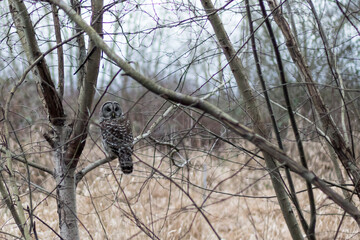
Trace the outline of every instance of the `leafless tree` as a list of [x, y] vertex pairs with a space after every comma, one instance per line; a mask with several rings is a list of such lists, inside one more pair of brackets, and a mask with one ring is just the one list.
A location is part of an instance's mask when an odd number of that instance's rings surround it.
[[[121, 212], [141, 232], [126, 235], [134, 237], [141, 233], [159, 240], [168, 220], [188, 211], [191, 219], [188, 227], [178, 232], [177, 238], [187, 237], [199, 217], [216, 239], [223, 239], [225, 232], [207, 210], [209, 206], [220, 204], [234, 198], [249, 198], [243, 192], [254, 187], [264, 177], [269, 176], [275, 196], [290, 235], [294, 239], [314, 239], [321, 237], [317, 231], [320, 213], [325, 204], [319, 202], [319, 196], [325, 196], [343, 213], [331, 237], [337, 238], [346, 216], [351, 216], [355, 225], [360, 225], [360, 212], [357, 206], [360, 194], [360, 169], [357, 161], [358, 81], [358, 66], [352, 62], [358, 61], [356, 43], [359, 36], [357, 26], [359, 6], [352, 1], [344, 2], [336, 1], [326, 6], [310, 1], [220, 1], [202, 0], [198, 2], [184, 1], [135, 2], [127, 1], [83, 1], [71, 0], [69, 4], [60, 0], [31, 1], [9, 0], [4, 4], [9, 8], [1, 13], [9, 24], [6, 31], [1, 30], [1, 49], [5, 50], [1, 66], [3, 79], [1, 106], [1, 160], [0, 191], [7, 207], [23, 238], [38, 238], [38, 224], [44, 225], [61, 239], [80, 239], [82, 228], [88, 238], [96, 238], [80, 218], [76, 204], [80, 184], [86, 189], [103, 238], [110, 239], [104, 219], [97, 205], [89, 176], [104, 166], [109, 166], [108, 173], [114, 182], [108, 182], [113, 195], [112, 205], [125, 204], [127, 211], [118, 206]], [[122, 175], [114, 170], [111, 158], [105, 156], [99, 147], [97, 116], [98, 106], [104, 99], [120, 99], [131, 116], [136, 131], [135, 172], [131, 177]], [[150, 201], [150, 216], [143, 217], [134, 207], [152, 180], [169, 184], [167, 208], [156, 218]], [[57, 203], [58, 229], [50, 226], [43, 217], [38, 216], [37, 209], [44, 207], [35, 196], [34, 191], [47, 194], [40, 201], [55, 197]], [[208, 161], [196, 162], [200, 157], [192, 152], [203, 154], [208, 158], [215, 158], [217, 163], [212, 174], [224, 174], [208, 186]], [[261, 167], [262, 177], [257, 175], [254, 182], [245, 186], [236, 179], [244, 176], [247, 170], [257, 171], [252, 162]], [[169, 206], [173, 203], [173, 187], [185, 198], [186, 206], [172, 213]], [[51, 176], [54, 182], [50, 191], [35, 182], [39, 174]], [[124, 178], [131, 178], [139, 184], [130, 198]], [[245, 160], [233, 159], [222, 151], [231, 146], [230, 154], [245, 154]], [[239, 186], [240, 192], [228, 192], [220, 189], [229, 185]], [[311, 152], [318, 156], [324, 153], [331, 160], [315, 161]], [[23, 104], [37, 114], [33, 117], [20, 108]], [[192, 179], [192, 174], [203, 175], [202, 185]], [[43, 134], [35, 144], [31, 136], [34, 132]], [[316, 167], [324, 163], [330, 168], [326, 173]], [[255, 221], [250, 213], [249, 221], [257, 233]], [[332, 12], [333, 18], [326, 17], [322, 12]], [[147, 149], [151, 149], [152, 157], [146, 158]], [[329, 22], [335, 22], [336, 26], [329, 30]], [[202, 198], [198, 198], [196, 191], [203, 191]], [[334, 171], [336, 180], [327, 176]], [[38, 96], [26, 96], [26, 91]], [[111, 188], [112, 184], [117, 186], [116, 192]], [[45, 156], [49, 156], [50, 161], [44, 162]], [[303, 187], [308, 196], [302, 196]]]

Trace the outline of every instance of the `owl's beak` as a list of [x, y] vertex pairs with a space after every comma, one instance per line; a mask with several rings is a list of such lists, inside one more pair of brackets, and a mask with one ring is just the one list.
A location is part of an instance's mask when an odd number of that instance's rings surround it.
[[112, 113], [112, 118], [115, 118], [115, 112]]

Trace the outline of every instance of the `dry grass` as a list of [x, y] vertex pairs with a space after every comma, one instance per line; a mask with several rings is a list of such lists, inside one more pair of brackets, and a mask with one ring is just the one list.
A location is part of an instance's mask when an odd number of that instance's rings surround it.
[[[77, 206], [80, 223], [81, 239], [147, 239], [146, 231], [151, 238], [170, 239], [217, 239], [210, 226], [191, 201], [189, 195], [206, 216], [214, 229], [224, 239], [291, 239], [266, 172], [263, 168], [261, 159], [256, 161], [238, 150], [224, 148], [212, 154], [231, 161], [225, 161], [202, 152], [190, 152], [191, 168], [179, 169], [169, 163], [171, 162], [157, 151], [155, 155], [152, 147], [137, 150], [137, 157], [142, 160], [135, 163], [135, 174], [120, 177], [116, 161], [95, 170], [86, 176], [77, 189]], [[319, 191], [315, 190], [318, 213], [316, 230], [318, 239], [333, 239], [342, 218], [342, 211]], [[34, 195], [34, 201], [37, 206], [35, 212], [36, 216], [46, 223], [54, 230], [58, 232], [58, 219], [55, 199], [37, 191]], [[321, 159], [327, 155], [319, 153], [320, 146], [312, 144], [314, 150], [308, 151], [311, 162], [310, 167], [328, 179], [332, 176], [331, 164]], [[346, 216], [341, 226], [337, 239], [358, 239], [358, 227], [352, 219]], [[0, 219], [1, 231], [17, 235], [19, 234], [12, 220], [10, 212], [3, 206]], [[36, 220], [36, 226], [39, 239], [58, 239], [49, 227]], [[83, 165], [103, 157], [102, 151], [92, 145], [84, 153]], [[36, 174], [36, 181], [49, 191], [53, 190], [54, 182], [50, 177]], [[309, 207], [306, 193], [298, 193], [299, 200], [307, 218]], [[304, 190], [305, 183], [296, 177], [296, 190]], [[154, 166], [165, 174], [166, 178], [155, 172], [141, 161]], [[11, 239], [8, 235], [2, 234], [3, 239]], [[44, 162], [50, 162], [43, 153]], [[22, 197], [26, 207], [27, 196]]]

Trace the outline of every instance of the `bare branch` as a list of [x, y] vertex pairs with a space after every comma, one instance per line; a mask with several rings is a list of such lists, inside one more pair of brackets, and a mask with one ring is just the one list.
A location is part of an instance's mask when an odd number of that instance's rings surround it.
[[[58, 71], [58, 91], [61, 98], [63, 97], [64, 93], [64, 55], [62, 46], [59, 46], [59, 48], [57, 48]], [[52, 12], [54, 21], [54, 25], [56, 40], [57, 44], [61, 43], [62, 41], [60, 27], [60, 23], [58, 14], [58, 10], [56, 6], [57, 5], [52, 4]]]
[[[45, 59], [43, 59], [37, 63], [35, 68], [32, 69], [34, 75], [37, 79], [38, 84], [44, 101], [45, 107], [48, 112], [50, 121], [53, 125], [58, 126], [63, 126], [65, 119], [65, 115], [62, 103], [60, 98], [55, 88], [54, 82], [52, 81], [48, 67], [46, 63]], [[23, 47], [27, 56], [27, 58], [30, 63], [34, 61], [42, 55], [36, 40], [34, 29], [31, 22], [27, 9], [23, 1], [15, 0], [10, 0], [9, 5], [10, 11], [14, 20], [18, 35], [19, 35]]]
[[[45, 166], [42, 165], [34, 162], [27, 161], [24, 159], [20, 157], [13, 153], [11, 153], [12, 160], [13, 159], [19, 162], [21, 162], [27, 164], [32, 167], [45, 172], [51, 175], [53, 175], [53, 171]], [[0, 146], [0, 151], [4, 153], [6, 153], [7, 150], [2, 146]]]
[[100, 166], [106, 163], [110, 162], [115, 159], [117, 159], [114, 157], [106, 157], [106, 158], [99, 160], [91, 164], [90, 164], [76, 173], [75, 177], [76, 181], [76, 184], [78, 184], [86, 174]]
[[[275, 54], [281, 82], [282, 86], [283, 94], [294, 135], [296, 140], [298, 151], [300, 156], [301, 164], [308, 170], [308, 166], [303, 145], [298, 128], [292, 108], [292, 103], [291, 103], [286, 79], [280, 51], [270, 22], [268, 18], [264, 4], [262, 0], [259, 0], [259, 3], [263, 16], [265, 19], [266, 26], [269, 33]], [[314, 192], [313, 194], [311, 183], [307, 181], [308, 196], [310, 204], [310, 214], [311, 212], [310, 220], [310, 224], [307, 223], [303, 217], [295, 194], [294, 194], [295, 204], [300, 215], [303, 228], [309, 239], [315, 240], [316, 209], [314, 197]], [[292, 189], [292, 193], [294, 193], [294, 189]]]
[[[92, 54], [89, 56], [86, 68], [86, 78], [81, 83], [80, 89], [80, 93], [78, 99], [78, 107], [79, 107], [74, 126], [70, 139], [72, 139], [68, 147], [65, 158], [66, 164], [72, 163], [72, 166], [76, 166], [79, 155], [80, 156], [85, 145], [85, 141], [87, 136], [88, 121], [95, 92], [99, 70], [101, 49], [96, 47], [96, 46], [91, 38], [89, 44], [89, 49], [91, 49]], [[102, 33], [102, 14], [103, 1], [92, 1], [92, 21], [96, 21], [92, 25], [94, 30], [101, 35]]]
[[[255, 32], [254, 32], [249, 0], [246, 0], [246, 6], [247, 12], [250, 31], [251, 37], [252, 48], [258, 76], [262, 87], [264, 97], [266, 101], [267, 106], [270, 116], [273, 127], [275, 133], [279, 148], [283, 150], [284, 149], [283, 144], [277, 122], [276, 121], [274, 112], [272, 108], [270, 97], [268, 96], [268, 92], [264, 77], [262, 71], [259, 58], [258, 56], [255, 38]], [[290, 197], [298, 213], [302, 227], [307, 233], [307, 223], [302, 213], [298, 199], [296, 195], [296, 192], [293, 180], [289, 168], [285, 167], [285, 173], [287, 178], [290, 191]], [[267, 27], [270, 24], [267, 14], [263, 15], [263, 17]], [[260, 3], [261, 9], [262, 7]]]

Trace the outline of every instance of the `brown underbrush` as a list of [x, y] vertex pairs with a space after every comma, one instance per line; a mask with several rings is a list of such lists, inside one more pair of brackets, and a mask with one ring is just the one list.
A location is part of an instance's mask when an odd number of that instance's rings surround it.
[[[166, 156], [167, 149], [154, 151], [153, 147], [139, 147], [135, 154], [135, 172], [131, 175], [121, 175], [116, 161], [106, 164], [87, 174], [77, 187], [77, 205], [81, 239], [217, 239], [216, 233], [223, 239], [292, 239], [285, 223], [263, 162], [260, 157], [254, 157], [238, 149], [222, 147], [214, 151], [204, 145], [203, 149], [188, 150], [172, 160]], [[317, 209], [317, 220], [316, 227], [317, 239], [333, 239], [337, 234], [337, 239], [357, 239], [359, 230], [355, 222], [348, 216], [343, 216], [344, 212], [321, 192], [315, 188], [315, 198]], [[33, 193], [33, 201], [36, 229], [39, 239], [59, 239], [53, 231], [58, 231], [57, 203], [53, 196], [34, 188]], [[320, 143], [305, 144], [310, 168], [322, 177], [335, 182], [335, 174], [325, 152], [321, 151], [323, 147]], [[9, 211], [3, 203], [0, 220], [0, 231], [20, 236]], [[309, 206], [304, 181], [293, 174], [300, 204], [306, 218], [309, 219]], [[103, 152], [94, 144], [86, 148], [79, 169], [103, 157]], [[48, 192], [55, 194], [53, 177], [33, 171], [33, 181]], [[23, 194], [21, 198], [26, 208], [28, 204], [28, 192], [25, 183], [21, 188]], [[41, 161], [51, 167], [50, 155], [43, 153]], [[255, 152], [255, 147], [248, 145], [242, 145], [247, 149]], [[180, 165], [184, 160], [189, 163], [181, 168], [174, 164]], [[288, 151], [296, 157], [296, 153], [289, 147]], [[7, 234], [2, 234], [3, 239], [12, 238]]]

